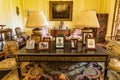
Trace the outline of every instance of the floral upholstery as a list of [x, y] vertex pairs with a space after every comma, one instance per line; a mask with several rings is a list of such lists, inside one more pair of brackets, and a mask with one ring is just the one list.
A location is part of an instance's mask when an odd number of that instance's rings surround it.
[[3, 49], [4, 54], [5, 52], [5, 56], [8, 56], [13, 54], [17, 52], [19, 47], [18, 48], [18, 43], [15, 41], [8, 41], [4, 44]]
[[119, 43], [116, 41], [112, 41], [108, 42], [108, 44], [106, 46], [107, 51], [110, 53], [110, 57], [111, 57], [109, 64], [109, 68], [114, 70], [118, 72], [120, 72], [120, 63], [119, 59], [120, 51], [120, 43]]
[[120, 61], [119, 61], [116, 59], [111, 59], [109, 63], [109, 67], [114, 70], [118, 72], [120, 72]]
[[118, 41], [113, 40], [109, 42], [108, 43], [106, 46], [106, 48], [109, 53], [111, 57], [118, 57], [119, 54], [120, 56], [120, 43], [116, 42]]
[[15, 60], [15, 58], [7, 58], [9, 59], [2, 60], [0, 63], [0, 70], [8, 70], [16, 68], [17, 64]]

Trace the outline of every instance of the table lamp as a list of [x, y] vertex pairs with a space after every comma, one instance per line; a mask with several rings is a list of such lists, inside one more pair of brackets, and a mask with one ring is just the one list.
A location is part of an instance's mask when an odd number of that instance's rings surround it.
[[48, 26], [49, 25], [46, 17], [42, 11], [31, 11], [28, 17], [26, 25], [27, 28], [35, 28], [32, 30], [34, 34], [41, 34], [42, 32], [42, 28]]
[[100, 27], [97, 17], [96, 12], [93, 10], [84, 10], [86, 11], [81, 11], [78, 17], [79, 17], [77, 21], [76, 25], [78, 25], [82, 27], [90, 29], [91, 28], [99, 28]]

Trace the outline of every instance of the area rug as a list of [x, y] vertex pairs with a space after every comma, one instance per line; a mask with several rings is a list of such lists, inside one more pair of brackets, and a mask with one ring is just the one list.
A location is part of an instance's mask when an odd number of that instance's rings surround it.
[[[69, 79], [66, 78], [66, 80], [104, 80], [103, 78], [90, 79], [86, 77], [83, 77], [85, 78], [81, 77], [82, 76], [84, 75], [80, 75], [78, 74], [80, 74], [81, 73], [77, 74], [78, 76], [79, 75], [79, 76], [79, 77], [73, 75], [79, 72], [86, 73], [92, 73], [89, 75], [91, 75], [95, 77], [97, 76], [94, 76], [95, 75], [94, 70], [88, 69], [90, 68], [85, 68], [86, 69], [89, 71], [93, 71], [94, 72], [90, 72], [84, 71], [85, 72], [81, 71], [84, 69], [84, 67], [83, 65], [88, 64], [86, 63], [79, 64], [79, 66], [82, 66], [80, 67], [78, 69], [78, 65], [78, 63], [76, 67], [75, 68], [72, 63], [72, 65], [72, 67], [71, 64], [66, 64], [70, 66], [70, 67], [68, 67], [64, 65], [57, 67], [51, 63], [51, 65], [49, 65], [46, 63], [43, 64], [43, 63], [40, 65], [39, 66], [44, 67], [45, 71], [44, 73], [43, 72], [43, 71], [40, 67], [39, 68], [37, 64], [37, 66], [33, 66], [34, 65], [29, 64], [29, 71], [27, 71], [27, 73], [25, 73], [26, 71], [25, 69], [22, 70], [24, 73], [21, 73], [24, 75], [23, 80], [36, 80], [35, 78], [31, 79], [30, 78], [34, 77], [32, 75], [32, 77], [28, 74], [34, 75], [38, 75], [37, 74], [41, 75], [41, 73], [43, 74], [45, 75], [43, 76], [50, 78], [48, 79], [36, 79], [39, 80], [58, 80], [58, 75], [56, 75], [62, 73], [60, 72], [62, 71]], [[2, 80], [19, 80], [17, 70], [13, 70], [7, 74]], [[108, 80], [120, 80], [120, 75], [116, 72], [112, 70], [108, 70], [108, 76], [107, 74]], [[67, 69], [71, 69], [70, 72], [67, 70], [67, 73], [66, 70]], [[32, 71], [34, 72], [30, 73], [32, 69], [34, 70]], [[56, 66], [60, 65], [56, 63]], [[54, 71], [49, 69], [53, 69], [54, 67]], [[47, 64], [47, 66], [43, 65], [46, 64]], [[27, 64], [27, 68], [28, 70], [28, 65]], [[80, 79], [80, 76], [81, 78], [84, 78], [82, 79]], [[51, 73], [46, 72], [48, 71]], [[32, 68], [30, 68], [31, 65]], [[61, 71], [58, 71], [60, 69]], [[102, 76], [102, 75], [103, 74], [99, 75]], [[85, 67], [87, 67], [86, 65]], [[34, 67], [38, 67], [36, 68]], [[69, 73], [69, 75], [67, 74]], [[53, 75], [54, 73], [54, 77]]]

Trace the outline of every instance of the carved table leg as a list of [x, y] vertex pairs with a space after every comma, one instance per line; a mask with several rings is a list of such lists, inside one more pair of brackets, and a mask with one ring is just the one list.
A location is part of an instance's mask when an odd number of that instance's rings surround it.
[[22, 62], [17, 62], [17, 68], [18, 72], [19, 80], [22, 80], [21, 69], [21, 65], [20, 67], [21, 63]]

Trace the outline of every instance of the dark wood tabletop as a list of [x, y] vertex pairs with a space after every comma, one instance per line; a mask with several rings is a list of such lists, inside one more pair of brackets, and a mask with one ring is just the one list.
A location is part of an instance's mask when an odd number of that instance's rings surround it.
[[68, 41], [66, 41], [63, 49], [57, 49], [55, 46], [55, 42], [51, 41], [53, 42], [50, 42], [50, 49], [48, 50], [37, 50], [37, 46], [35, 49], [27, 49], [24, 47], [19, 50], [16, 54], [19, 55], [25, 55], [23, 54], [32, 55], [57, 55], [55, 54], [60, 55], [58, 54], [63, 55], [68, 55], [66, 54], [71, 55], [90, 55], [88, 54], [93, 55], [108, 55], [107, 51], [101, 47], [99, 46], [98, 45], [96, 50], [86, 50], [85, 46], [83, 46], [81, 41], [79, 42], [78, 43], [78, 48], [76, 49], [71, 49], [70, 46], [70, 42]]

